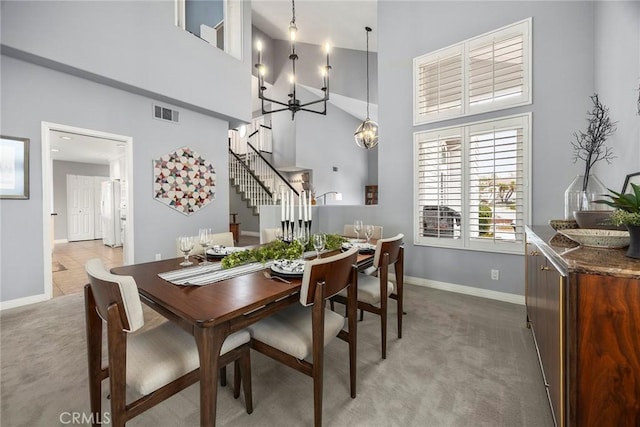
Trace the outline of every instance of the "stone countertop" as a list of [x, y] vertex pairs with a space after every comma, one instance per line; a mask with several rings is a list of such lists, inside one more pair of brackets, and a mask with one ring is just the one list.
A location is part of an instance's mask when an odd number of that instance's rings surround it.
[[627, 248], [615, 249], [610, 249], [582, 247], [564, 236], [559, 234], [549, 226], [526, 226], [527, 240], [536, 244], [546, 257], [550, 259], [556, 268], [565, 275], [569, 273], [597, 274], [634, 279], [640, 279], [640, 260], [626, 257]]

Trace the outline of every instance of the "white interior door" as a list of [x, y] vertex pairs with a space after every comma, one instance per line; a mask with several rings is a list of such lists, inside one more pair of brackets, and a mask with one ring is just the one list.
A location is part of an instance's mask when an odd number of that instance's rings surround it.
[[110, 179], [107, 177], [95, 176], [94, 181], [94, 239], [102, 239], [104, 236], [103, 224], [101, 212], [101, 202], [102, 182], [108, 181]]
[[67, 240], [71, 241], [90, 240], [94, 239], [94, 233], [95, 229], [94, 220], [95, 213], [94, 200], [94, 177], [74, 175], [67, 175], [67, 202], [68, 224], [68, 233]]

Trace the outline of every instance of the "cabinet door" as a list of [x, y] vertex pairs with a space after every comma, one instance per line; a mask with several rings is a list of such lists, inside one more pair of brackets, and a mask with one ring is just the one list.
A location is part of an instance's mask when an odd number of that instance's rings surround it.
[[575, 395], [575, 408], [572, 408], [571, 426], [588, 427], [610, 426], [623, 427], [640, 427], [640, 280], [636, 279], [601, 275], [578, 274], [572, 277], [572, 303], [574, 294], [576, 298], [575, 341], [571, 343], [575, 348], [575, 355], [572, 359], [572, 377], [571, 381], [572, 395]]
[[538, 269], [541, 256], [536, 245], [527, 241], [526, 248], [526, 279], [525, 300], [527, 312], [528, 327], [537, 323], [536, 315], [538, 310]]
[[564, 379], [565, 371], [565, 338], [564, 334], [565, 326], [565, 312], [564, 295], [566, 283], [566, 277], [560, 274], [546, 258], [540, 269], [540, 290], [542, 311], [540, 315], [541, 330], [539, 336], [538, 341], [549, 397], [557, 426], [564, 426], [564, 395], [565, 383]]

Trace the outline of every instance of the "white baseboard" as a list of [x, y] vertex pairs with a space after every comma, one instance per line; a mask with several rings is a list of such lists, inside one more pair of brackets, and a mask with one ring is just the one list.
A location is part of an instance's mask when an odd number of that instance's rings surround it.
[[244, 236], [260, 237], [260, 233], [258, 232], [251, 231], [247, 231], [241, 230], [240, 234]]
[[[404, 276], [405, 283], [441, 290], [490, 299], [521, 305], [525, 305], [525, 296], [495, 291], [468, 286], [449, 283], [409, 276]], [[395, 280], [394, 275], [390, 274], [390, 279]]]
[[68, 243], [68, 240], [66, 239], [56, 239], [58, 240], [54, 240], [54, 244], [57, 244]]
[[7, 301], [0, 302], [0, 311], [36, 303], [46, 301], [52, 298], [44, 294], [38, 294], [40, 295], [35, 295], [27, 297], [19, 298]]

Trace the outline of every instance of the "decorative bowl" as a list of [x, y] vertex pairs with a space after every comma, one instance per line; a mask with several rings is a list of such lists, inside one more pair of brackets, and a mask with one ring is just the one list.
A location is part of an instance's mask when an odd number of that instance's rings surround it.
[[612, 210], [586, 210], [584, 211], [575, 211], [574, 216], [578, 225], [582, 229], [600, 229], [621, 230], [625, 230], [625, 226], [619, 227], [614, 225], [610, 222], [610, 218], [613, 212]]
[[574, 229], [578, 228], [578, 223], [574, 220], [555, 219], [551, 219], [548, 223], [553, 229], [557, 231], [565, 229]]
[[610, 230], [590, 229], [570, 229], [568, 230], [561, 230], [560, 233], [568, 237], [583, 246], [589, 247], [606, 248], [620, 248], [628, 246], [630, 242], [629, 231]]

